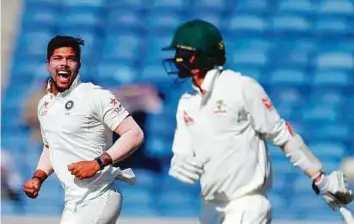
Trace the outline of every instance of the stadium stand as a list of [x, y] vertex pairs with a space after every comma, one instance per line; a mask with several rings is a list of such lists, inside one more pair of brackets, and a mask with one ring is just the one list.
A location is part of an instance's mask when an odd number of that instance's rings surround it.
[[[3, 93], [2, 108], [2, 147], [18, 157], [22, 175], [27, 179], [34, 167], [39, 155], [36, 147], [29, 142], [29, 131], [19, 118], [23, 112], [23, 105], [30, 93], [28, 86], [47, 75], [43, 64], [46, 59], [46, 45], [50, 38], [56, 34], [80, 35], [87, 41], [83, 49], [83, 66], [81, 77], [103, 86], [117, 86], [142, 81], [151, 83], [163, 89], [168, 99], [162, 114], [149, 116], [146, 128], [151, 134], [146, 145], [150, 155], [161, 158], [168, 158], [171, 154], [172, 132], [175, 124], [174, 115], [179, 94], [188, 83], [175, 85], [165, 73], [161, 64], [164, 54], [160, 49], [168, 44], [174, 29], [182, 22], [192, 18], [203, 18], [220, 26], [225, 39], [228, 60], [227, 66], [259, 80], [266, 88], [282, 116], [292, 122], [297, 130], [302, 134], [317, 156], [321, 158], [328, 171], [336, 170], [342, 157], [354, 155], [354, 140], [350, 134], [354, 131], [353, 101], [354, 89], [353, 55], [354, 51], [354, 17], [353, 0], [298, 0], [294, 1], [280, 0], [269, 1], [265, 0], [119, 0], [25, 0], [7, 87]], [[199, 212], [198, 187], [181, 184], [167, 175], [168, 161], [162, 173], [158, 174], [143, 170], [137, 170], [139, 184], [133, 187], [122, 185], [122, 190], [125, 196], [124, 216], [197, 216]], [[312, 192], [310, 180], [288, 162], [279, 149], [270, 145], [269, 150], [274, 172], [274, 184], [269, 196], [273, 205], [274, 218], [294, 219], [339, 220], [339, 215], [333, 211]], [[36, 201], [23, 198], [24, 208], [20, 209], [13, 203], [5, 200], [2, 205], [2, 214], [61, 214], [63, 194], [56, 177], [51, 177]]]

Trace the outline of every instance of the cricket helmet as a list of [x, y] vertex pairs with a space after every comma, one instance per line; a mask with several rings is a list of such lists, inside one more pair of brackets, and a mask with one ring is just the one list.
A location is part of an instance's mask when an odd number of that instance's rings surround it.
[[161, 50], [175, 50], [175, 54], [174, 58], [168, 58], [163, 60], [163, 65], [166, 71], [169, 75], [173, 74], [177, 74], [179, 78], [184, 78], [192, 76], [191, 70], [196, 69], [201, 69], [205, 71], [209, 71], [217, 66], [221, 66], [226, 62], [225, 53], [225, 48], [223, 39], [220, 32], [213, 24], [199, 19], [195, 19], [184, 23], [178, 27], [174, 34], [170, 45]]

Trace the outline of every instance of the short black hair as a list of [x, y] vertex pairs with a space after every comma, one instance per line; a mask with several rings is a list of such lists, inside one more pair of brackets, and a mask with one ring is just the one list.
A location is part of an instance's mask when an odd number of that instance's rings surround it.
[[81, 49], [80, 45], [84, 45], [84, 41], [83, 39], [79, 37], [65, 36], [57, 35], [49, 41], [47, 48], [47, 60], [49, 61], [54, 51], [58, 48], [65, 47], [69, 47], [73, 48], [79, 61], [81, 60]]

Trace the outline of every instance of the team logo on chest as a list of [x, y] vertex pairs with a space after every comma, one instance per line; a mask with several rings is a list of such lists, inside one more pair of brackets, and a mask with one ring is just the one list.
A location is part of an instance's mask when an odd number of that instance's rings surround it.
[[66, 116], [70, 116], [71, 112], [70, 114], [70, 110], [74, 107], [74, 102], [72, 100], [68, 100], [70, 101], [66, 102], [65, 107], [66, 111], [65, 114]]
[[224, 102], [224, 100], [217, 100], [216, 102], [216, 106], [214, 110], [214, 113], [217, 114], [223, 113], [227, 113], [227, 106]]
[[70, 110], [74, 107], [74, 102], [71, 100], [70, 100], [66, 102], [65, 107], [66, 111], [65, 114], [66, 116], [70, 116], [71, 112], [70, 114]]
[[65, 105], [65, 109], [69, 110], [73, 108], [74, 104], [75, 103], [71, 100], [69, 100]]

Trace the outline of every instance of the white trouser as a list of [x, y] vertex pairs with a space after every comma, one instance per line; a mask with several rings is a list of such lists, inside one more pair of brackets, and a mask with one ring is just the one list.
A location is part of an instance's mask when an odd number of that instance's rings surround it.
[[85, 201], [76, 206], [66, 205], [63, 211], [62, 218], [60, 224], [114, 224], [116, 223], [121, 211], [123, 198], [120, 192], [110, 189], [109, 189], [104, 193], [95, 199]]
[[266, 196], [259, 194], [254, 195], [250, 195], [225, 203], [215, 203], [204, 201], [203, 203], [201, 215], [199, 221], [200, 224], [267, 224], [271, 223], [271, 205]]

